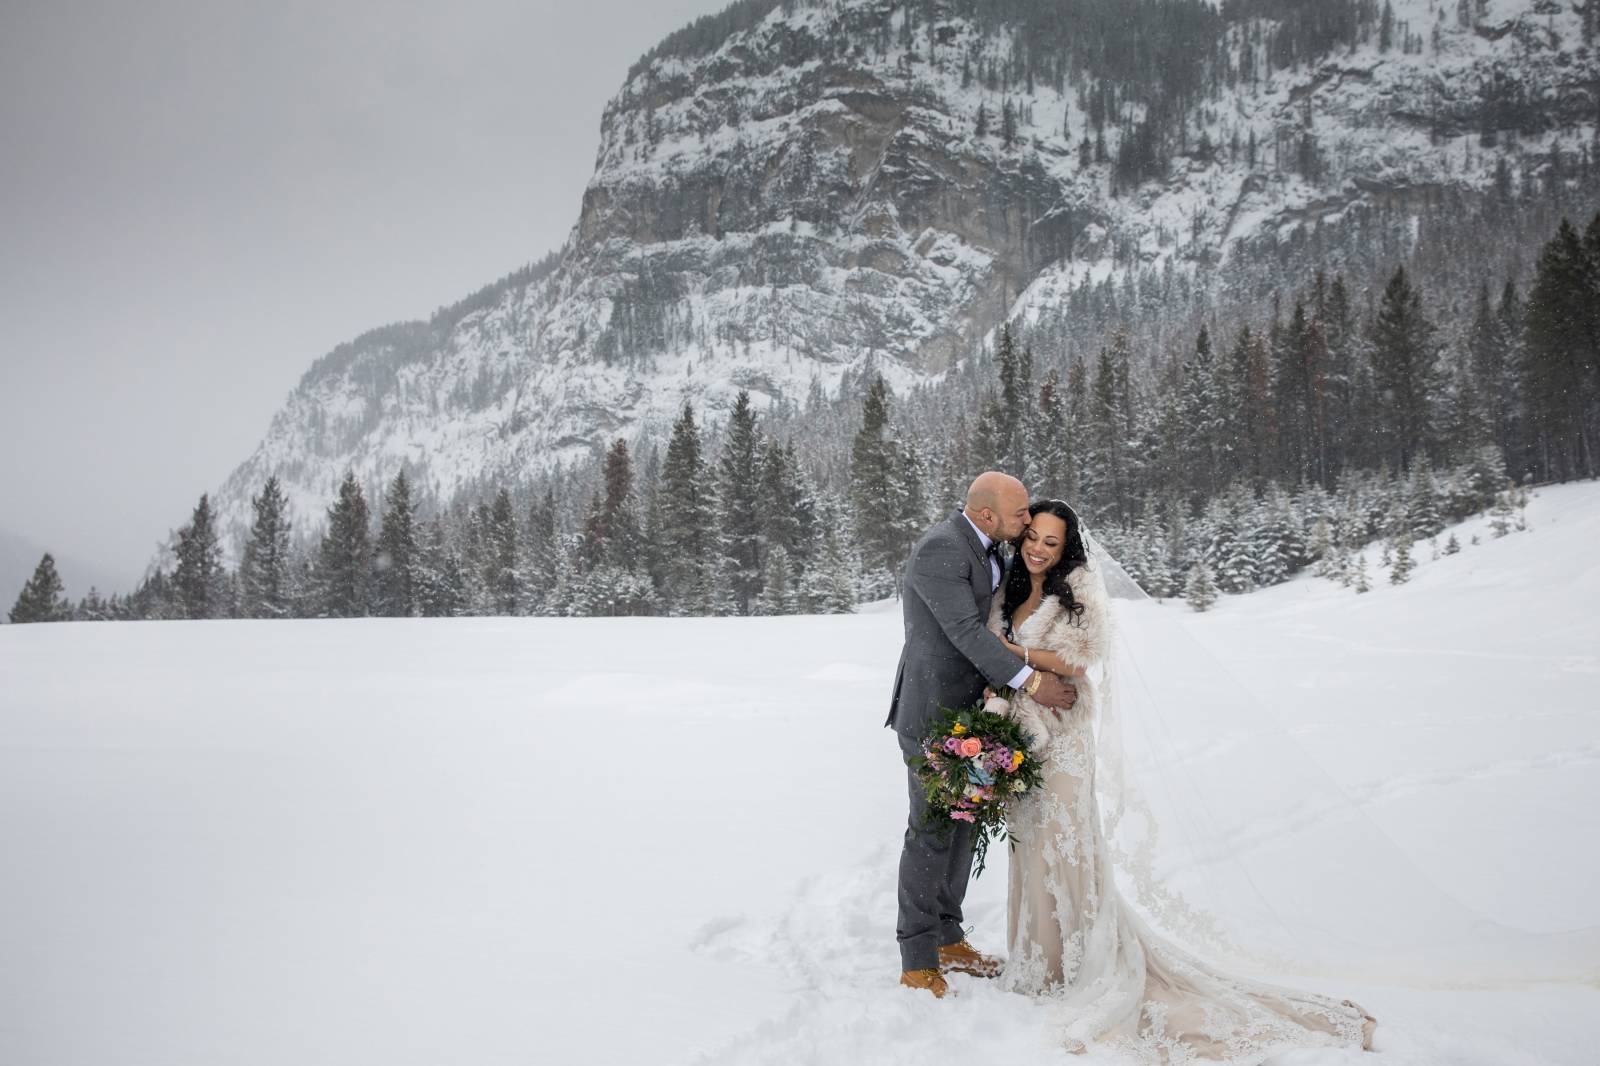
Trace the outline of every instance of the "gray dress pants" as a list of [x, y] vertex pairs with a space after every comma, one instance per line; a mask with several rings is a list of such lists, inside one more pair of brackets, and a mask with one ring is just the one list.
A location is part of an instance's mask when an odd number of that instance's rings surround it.
[[[938, 948], [963, 939], [961, 906], [968, 886], [973, 854], [973, 827], [966, 822], [950, 821], [948, 827], [927, 825], [923, 820], [928, 808], [921, 784], [908, 764], [909, 814], [899, 869], [897, 936], [904, 970], [937, 968]], [[904, 761], [921, 754], [919, 742], [896, 733]]]

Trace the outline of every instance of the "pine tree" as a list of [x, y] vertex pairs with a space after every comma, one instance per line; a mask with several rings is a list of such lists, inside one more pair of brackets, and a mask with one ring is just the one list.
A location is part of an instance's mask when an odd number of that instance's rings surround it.
[[8, 615], [9, 621], [15, 624], [66, 621], [71, 619], [71, 606], [63, 594], [64, 589], [52, 555], [45, 552], [30, 579], [24, 585]]
[[768, 553], [782, 547], [791, 569], [803, 559], [809, 545], [810, 505], [809, 495], [802, 483], [798, 462], [792, 440], [781, 444], [775, 438], [767, 438], [762, 451], [760, 474], [762, 509], [761, 515], [762, 537]]
[[1226, 417], [1217, 377], [1209, 331], [1203, 326], [1197, 336], [1194, 354], [1184, 369], [1182, 380], [1182, 394], [1178, 399], [1178, 410], [1182, 420], [1186, 478], [1192, 494], [1201, 499], [1208, 499], [1221, 489]]
[[876, 375], [869, 385], [863, 404], [863, 422], [852, 443], [850, 470], [850, 495], [855, 542], [859, 546], [865, 567], [870, 571], [889, 575], [891, 585], [905, 559], [910, 544], [903, 540], [906, 472], [903, 454], [890, 426], [890, 404], [887, 387], [881, 375]]
[[853, 578], [858, 566], [846, 545], [843, 526], [842, 508], [825, 499], [819, 502], [818, 521], [821, 544], [801, 583], [800, 606], [807, 612], [821, 614], [851, 613], [857, 603]]
[[1600, 475], [1600, 457], [1596, 453], [1600, 428], [1600, 308], [1600, 216], [1591, 228], [1595, 250], [1587, 251], [1571, 224], [1563, 218], [1557, 236], [1543, 248], [1525, 310], [1526, 354], [1524, 386], [1538, 449], [1538, 459], [1543, 476], [1558, 480]]
[[632, 616], [656, 614], [660, 603], [641, 548], [642, 538], [631, 458], [625, 441], [618, 438], [608, 450], [604, 467], [604, 487], [592, 497], [583, 528], [581, 553], [583, 565], [578, 579], [572, 586], [561, 609], [568, 615]]
[[1261, 508], [1266, 535], [1271, 541], [1284, 566], [1284, 577], [1302, 569], [1312, 561], [1313, 557], [1308, 545], [1305, 528], [1291, 498], [1277, 484], [1269, 484]]
[[1326, 518], [1319, 515], [1312, 526], [1311, 534], [1308, 546], [1308, 553], [1316, 563], [1317, 576], [1336, 577], [1338, 568], [1342, 561], [1332, 540], [1332, 530]]
[[968, 451], [968, 468], [962, 471], [962, 476], [970, 478], [973, 470], [997, 469], [1005, 465], [1002, 423], [1004, 419], [1001, 402], [991, 389], [982, 396]]
[[96, 587], [92, 586], [88, 592], [71, 611], [71, 620], [84, 621], [103, 621], [112, 619], [111, 606], [100, 595]]
[[1474, 396], [1479, 404], [1482, 421], [1487, 424], [1491, 440], [1503, 450], [1513, 447], [1516, 387], [1515, 368], [1509, 364], [1508, 338], [1504, 335], [1500, 318], [1495, 312], [1490, 299], [1488, 283], [1480, 284], [1474, 317], [1466, 342]]
[[597, 607], [594, 598], [599, 594], [594, 591], [611, 583], [610, 576], [603, 572], [611, 570], [606, 555], [605, 505], [603, 491], [591, 494], [582, 522], [577, 557], [578, 579], [569, 590], [569, 597], [561, 606], [562, 612], [570, 617], [609, 613], [603, 602]]
[[547, 487], [543, 497], [530, 507], [527, 529], [527, 579], [524, 585], [524, 613], [531, 615], [556, 615], [561, 613], [561, 598], [558, 592], [565, 565], [557, 530], [557, 515], [553, 489]]
[[1449, 512], [1452, 517], [1461, 518], [1493, 505], [1496, 494], [1509, 481], [1503, 456], [1499, 449], [1490, 444], [1476, 449], [1461, 466], [1452, 480], [1453, 487]]
[[1319, 320], [1297, 301], [1281, 346], [1274, 385], [1276, 413], [1280, 427], [1279, 443], [1282, 457], [1279, 468], [1284, 477], [1296, 482], [1309, 481], [1324, 485], [1331, 484], [1328, 425], [1330, 416], [1327, 383], [1329, 353], [1323, 328]]
[[469, 616], [486, 616], [496, 613], [493, 591], [495, 577], [492, 537], [492, 509], [488, 502], [479, 499], [475, 505], [465, 509], [460, 518], [460, 527], [456, 532], [456, 543], [462, 570], [463, 605], [460, 613]]
[[641, 529], [634, 490], [634, 476], [631, 456], [625, 440], [617, 438], [608, 449], [604, 461], [602, 490], [593, 497], [584, 525], [585, 556], [588, 566], [611, 565], [627, 572], [638, 568], [641, 536]]
[[748, 392], [741, 389], [727, 425], [717, 471], [718, 526], [722, 537], [723, 570], [717, 583], [727, 587], [738, 615], [749, 615], [760, 591], [762, 558], [764, 554], [759, 469], [761, 438]]
[[567, 608], [568, 615], [616, 617], [651, 615], [657, 613], [658, 603], [649, 576], [641, 570], [627, 570], [608, 562], [590, 568], [574, 586]]
[[1033, 439], [1027, 450], [1032, 464], [1026, 468], [1025, 480], [1042, 497], [1070, 499], [1077, 496], [1072, 470], [1070, 444], [1066, 415], [1066, 404], [1059, 372], [1050, 370], [1039, 390], [1038, 417], [1033, 424]]
[[[489, 534], [489, 590], [495, 613], [502, 616], [516, 616], [521, 608], [523, 579], [519, 548], [519, 537], [513, 507], [508, 490], [502, 487], [497, 494], [492, 508]], [[636, 550], [641, 542], [637, 522], [633, 520], [631, 530], [617, 533], [630, 540]], [[626, 448], [619, 439], [614, 449], [620, 445], [626, 461]], [[609, 484], [612, 474], [608, 455], [607, 479]]]
[[1447, 540], [1442, 553], [1446, 556], [1456, 554], [1462, 549], [1456, 535], [1453, 531]]
[[1331, 550], [1331, 559], [1326, 571], [1326, 576], [1338, 582], [1341, 586], [1350, 587], [1353, 579], [1353, 553], [1341, 544], [1335, 544]]
[[413, 617], [422, 613], [419, 574], [422, 563], [416, 536], [414, 506], [411, 501], [409, 481], [403, 467], [391, 483], [381, 523], [374, 562], [373, 614], [394, 617]]
[[898, 594], [900, 570], [909, 553], [911, 547], [927, 526], [927, 501], [924, 488], [927, 477], [920, 450], [914, 441], [907, 441], [898, 450], [898, 463], [894, 472], [893, 530], [894, 540], [895, 562], [889, 571], [896, 576], [896, 594]]
[[1245, 325], [1236, 339], [1220, 378], [1219, 397], [1226, 415], [1222, 424], [1223, 438], [1232, 442], [1231, 452], [1225, 456], [1220, 480], [1225, 483], [1239, 477], [1258, 483], [1267, 477], [1274, 462], [1275, 448], [1271, 386], [1271, 350], [1267, 337]]
[[1422, 459], [1432, 445], [1434, 426], [1432, 399], [1438, 388], [1436, 330], [1422, 312], [1420, 291], [1411, 285], [1403, 267], [1397, 268], [1385, 289], [1374, 328], [1372, 359], [1376, 387], [1383, 398], [1379, 411], [1385, 461], [1398, 470], [1409, 470], [1413, 461]]
[[1274, 483], [1270, 488], [1271, 495], [1250, 510], [1246, 529], [1242, 532], [1241, 543], [1247, 545], [1253, 573], [1254, 584], [1265, 587], [1285, 581], [1294, 568], [1295, 562], [1291, 555], [1292, 547], [1288, 542], [1289, 533], [1284, 522], [1280, 521], [1277, 504], [1283, 494]]
[[1000, 389], [995, 410], [997, 454], [1001, 468], [1019, 476], [1028, 468], [1024, 415], [1029, 407], [1028, 401], [1032, 394], [1032, 349], [1019, 348], [1009, 323], [1002, 323], [996, 351]]
[[1211, 501], [1205, 512], [1203, 526], [1208, 532], [1203, 557], [1212, 571], [1219, 588], [1224, 592], [1237, 593], [1249, 591], [1257, 585], [1257, 567], [1254, 531], [1247, 520], [1250, 509], [1239, 485], [1224, 496]]
[[290, 549], [289, 576], [291, 613], [294, 618], [312, 618], [321, 617], [321, 602], [316, 573], [316, 563], [319, 550], [308, 545], [292, 544]]
[[1330, 477], [1349, 466], [1356, 427], [1354, 410], [1356, 373], [1355, 366], [1358, 339], [1348, 292], [1342, 275], [1336, 275], [1328, 286], [1325, 299], [1321, 301], [1317, 313], [1323, 329], [1326, 348], [1325, 401], [1328, 413], [1326, 434]]
[[1371, 587], [1365, 552], [1361, 551], [1357, 553], [1352, 572], [1352, 585], [1357, 594], [1369, 592]]
[[668, 613], [676, 615], [708, 613], [710, 605], [703, 596], [707, 583], [708, 563], [716, 558], [709, 550], [715, 543], [713, 496], [710, 490], [692, 405], [687, 400], [671, 432], [656, 498], [655, 537], [660, 546], [662, 598]]
[[794, 587], [793, 573], [789, 561], [789, 553], [782, 544], [774, 544], [768, 550], [763, 569], [762, 590], [756, 601], [756, 613], [762, 615], [784, 615], [794, 613], [797, 599]]
[[1131, 429], [1126, 418], [1129, 406], [1127, 362], [1129, 351], [1126, 333], [1114, 333], [1111, 347], [1101, 349], [1088, 398], [1087, 425], [1087, 453], [1081, 469], [1084, 492], [1117, 518], [1125, 515], [1131, 502], [1129, 449]]
[[1496, 494], [1493, 506], [1490, 511], [1490, 527], [1494, 537], [1498, 539], [1505, 536], [1511, 531], [1513, 510], [1512, 499], [1512, 493], [1509, 489]]
[[1196, 612], [1204, 612], [1214, 605], [1218, 597], [1218, 590], [1210, 569], [1202, 558], [1191, 567], [1185, 587], [1185, 600]]
[[316, 567], [316, 582], [320, 617], [361, 617], [368, 614], [370, 595], [371, 553], [368, 505], [360, 484], [352, 470], [341, 483], [336, 501], [330, 506], [327, 517], [327, 528], [322, 539]]
[[176, 563], [172, 579], [184, 617], [190, 619], [207, 619], [222, 616], [226, 597], [226, 574], [223, 568], [220, 545], [207, 493], [203, 495], [192, 513], [190, 522], [179, 530], [176, 548]]
[[1513, 282], [1508, 279], [1504, 284], [1495, 312], [1506, 353], [1502, 374], [1502, 389], [1514, 398], [1508, 414], [1509, 424], [1506, 428], [1506, 441], [1502, 449], [1507, 469], [1531, 476], [1534, 463], [1534, 448], [1529, 420], [1529, 405], [1525, 387], [1528, 370], [1526, 323], [1526, 308]]
[[702, 581], [697, 598], [701, 602], [707, 604], [709, 614], [718, 617], [730, 617], [739, 615], [741, 611], [733, 583], [724, 579], [718, 568], [708, 567], [703, 572]]
[[1439, 494], [1432, 473], [1425, 467], [1419, 467], [1412, 479], [1405, 518], [1405, 526], [1414, 538], [1431, 538], [1443, 530], [1445, 524], [1440, 512]]
[[451, 540], [442, 519], [436, 516], [429, 524], [419, 549], [422, 561], [420, 574], [419, 605], [422, 614], [427, 617], [455, 617], [465, 615], [469, 609], [468, 584], [461, 555]]
[[1413, 569], [1412, 550], [1413, 543], [1409, 534], [1402, 533], [1395, 544], [1393, 552], [1393, 562], [1390, 572], [1390, 583], [1396, 585], [1403, 584], [1408, 580]]
[[292, 574], [290, 570], [290, 528], [286, 500], [276, 474], [268, 477], [259, 496], [252, 497], [251, 504], [254, 514], [251, 532], [242, 555], [240, 570], [242, 612], [245, 617], [258, 619], [291, 617], [294, 611]]

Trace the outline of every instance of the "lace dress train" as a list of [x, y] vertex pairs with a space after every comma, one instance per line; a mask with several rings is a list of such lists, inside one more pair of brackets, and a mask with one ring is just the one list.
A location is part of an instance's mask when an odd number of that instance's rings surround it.
[[[1111, 853], [1103, 835], [1094, 785], [1095, 684], [1084, 679], [1075, 708], [1059, 722], [1022, 693], [1012, 702], [1012, 714], [1029, 730], [1042, 737], [1044, 785], [1019, 798], [1009, 815], [1008, 958], [999, 980], [1011, 990], [1060, 1000], [1064, 1043], [1076, 1051], [1090, 1043], [1119, 1050], [1139, 1064], [1214, 1062], [1250, 1066], [1288, 1048], [1317, 1046], [1364, 1047], [1366, 1013], [1353, 1003], [1222, 973], [1150, 928], [1118, 892]], [[1070, 574], [1075, 599], [1085, 604], [1084, 617], [1074, 620], [1049, 596], [1017, 632], [1020, 643], [1048, 648], [1085, 667], [1104, 651], [1107, 602], [1097, 575], [1079, 569]], [[998, 608], [989, 623], [999, 631]]]

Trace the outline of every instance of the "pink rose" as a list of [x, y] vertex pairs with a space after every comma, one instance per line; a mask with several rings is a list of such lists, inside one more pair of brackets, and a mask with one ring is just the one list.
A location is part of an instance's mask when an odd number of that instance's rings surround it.
[[970, 737], [961, 742], [959, 749], [959, 754], [964, 757], [969, 758], [979, 755], [982, 751], [982, 745], [981, 741], [974, 737]]
[[965, 821], [970, 823], [975, 822], [975, 817], [971, 812], [958, 810], [950, 812], [950, 818]]

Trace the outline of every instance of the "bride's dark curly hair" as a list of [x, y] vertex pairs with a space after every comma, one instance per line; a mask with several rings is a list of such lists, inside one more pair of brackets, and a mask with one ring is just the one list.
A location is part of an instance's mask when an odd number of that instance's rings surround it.
[[[1079, 625], [1085, 605], [1076, 601], [1068, 580], [1068, 574], [1076, 568], [1087, 564], [1087, 554], [1082, 537], [1078, 517], [1069, 505], [1060, 500], [1044, 499], [1033, 502], [1029, 508], [1030, 520], [1044, 512], [1059, 518], [1065, 523], [1066, 530], [1061, 555], [1057, 562], [1045, 575], [1042, 596], [1056, 595], [1065, 609]], [[1002, 613], [1006, 628], [1010, 632], [1013, 613], [1030, 596], [1032, 587], [1031, 577], [1021, 557], [1022, 536], [1011, 542], [1014, 548], [1005, 581]]]

